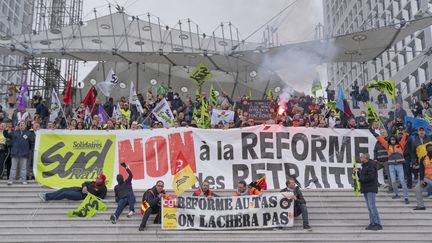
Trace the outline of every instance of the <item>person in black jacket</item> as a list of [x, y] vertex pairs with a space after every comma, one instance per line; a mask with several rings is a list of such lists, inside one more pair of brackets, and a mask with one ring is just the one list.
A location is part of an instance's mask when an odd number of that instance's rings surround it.
[[11, 154], [12, 161], [11, 164], [11, 169], [9, 178], [8, 185], [12, 185], [13, 181], [16, 179], [18, 166], [20, 168], [19, 175], [21, 180], [23, 184], [28, 184], [26, 179], [27, 175], [27, 162], [30, 152], [32, 146], [35, 140], [34, 134], [26, 130], [26, 123], [22, 121], [18, 123], [18, 130], [12, 131], [9, 127], [9, 130], [3, 130], [4, 137], [10, 139], [12, 143]]
[[107, 191], [106, 184], [105, 186], [106, 177], [104, 174], [100, 174], [95, 181], [89, 182], [91, 181], [84, 182], [81, 187], [74, 187], [64, 188], [54, 192], [43, 194], [38, 194], [42, 201], [57, 200], [67, 199], [76, 201], [84, 199], [89, 192], [97, 197], [104, 199], [106, 195]]
[[309, 224], [308, 215], [308, 211], [306, 206], [306, 202], [301, 191], [300, 187], [296, 184], [296, 179], [292, 177], [288, 177], [286, 184], [287, 187], [284, 189], [280, 191], [283, 192], [292, 192], [293, 194], [292, 200], [293, 198], [294, 200], [294, 216], [296, 217], [300, 215], [301, 214], [302, 215], [303, 223], [303, 228], [310, 231], [312, 229]]
[[369, 230], [382, 230], [379, 214], [376, 205], [376, 195], [378, 192], [378, 175], [375, 161], [370, 160], [368, 152], [360, 154], [360, 159], [362, 166], [361, 170], [354, 171], [355, 174], [357, 172], [360, 183], [360, 190], [364, 195], [365, 200], [368, 208], [369, 214], [370, 224], [364, 229]]
[[149, 207], [145, 210], [141, 223], [139, 227], [139, 231], [144, 231], [147, 222], [150, 215], [151, 214], [156, 214], [156, 217], [154, 221], [155, 224], [160, 224], [161, 222], [161, 198], [165, 195], [164, 186], [164, 182], [160, 180], [158, 181], [157, 181], [156, 185], [146, 191], [143, 196], [142, 200], [142, 204], [144, 205], [148, 205]]
[[118, 183], [114, 188], [115, 195], [115, 199], [118, 204], [117, 208], [114, 214], [111, 215], [110, 219], [113, 224], [116, 223], [126, 205], [129, 205], [129, 212], [127, 216], [128, 218], [132, 217], [135, 213], [134, 207], [135, 203], [135, 196], [132, 187], [132, 181], [133, 175], [129, 167], [128, 168], [124, 162], [120, 165], [127, 170], [125, 171], [128, 173], [128, 177], [125, 182], [123, 175], [118, 174], [116, 179]]

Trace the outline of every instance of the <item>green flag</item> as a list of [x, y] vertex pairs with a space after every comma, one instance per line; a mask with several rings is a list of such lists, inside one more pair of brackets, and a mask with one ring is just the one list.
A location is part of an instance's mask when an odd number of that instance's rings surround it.
[[105, 211], [108, 207], [100, 200], [97, 197], [90, 193], [88, 193], [86, 197], [82, 202], [79, 207], [75, 210], [67, 212], [68, 217], [81, 217], [90, 218], [94, 216], [98, 211]]
[[210, 101], [212, 106], [215, 107], [216, 107], [217, 103], [217, 98], [216, 93], [214, 89], [213, 84], [211, 84], [210, 89]]
[[356, 171], [357, 169], [357, 163], [355, 157], [353, 159], [353, 174], [352, 176], [354, 184], [354, 190], [355, 196], [360, 196], [360, 184], [358, 175]]
[[204, 96], [202, 97], [201, 98], [201, 105], [200, 118], [198, 121], [197, 126], [200, 128], [209, 128], [210, 126], [210, 116], [207, 110], [207, 105], [204, 100]]
[[269, 89], [267, 94], [267, 98], [273, 99], [273, 94], [272, 89]]
[[336, 101], [330, 101], [325, 104], [325, 105], [331, 109], [334, 110], [336, 110]]
[[396, 99], [395, 82], [390, 80], [382, 80], [378, 82], [374, 80], [369, 84], [368, 89], [368, 90], [375, 89], [379, 91], [380, 92], [384, 92], [388, 93], [393, 101], [397, 100]]
[[248, 99], [251, 100], [252, 100], [252, 92], [249, 88], [249, 92]]
[[311, 94], [312, 93], [315, 98], [316, 96], [316, 91], [322, 90], [322, 86], [320, 81], [317, 79], [316, 78], [313, 82], [311, 90]]
[[368, 101], [366, 102], [367, 112], [367, 119], [369, 123], [372, 119], [373, 120], [377, 121], [380, 126], [382, 126], [382, 123], [379, 115], [376, 110], [372, 105], [370, 101]]
[[200, 86], [205, 83], [208, 79], [212, 78], [213, 75], [208, 67], [204, 64], [200, 64], [195, 67], [190, 76], [190, 79], [195, 82], [196, 85]]
[[200, 102], [201, 94], [199, 92], [198, 87], [195, 92], [195, 101], [196, 103]]

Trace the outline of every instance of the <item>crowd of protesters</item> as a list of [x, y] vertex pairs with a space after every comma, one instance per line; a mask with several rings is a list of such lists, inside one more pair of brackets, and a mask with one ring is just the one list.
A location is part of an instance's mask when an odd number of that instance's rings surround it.
[[[86, 116], [86, 106], [82, 104], [76, 108], [66, 104], [63, 111], [55, 120], [50, 120], [50, 111], [45, 100], [37, 92], [31, 103], [37, 109], [33, 116], [25, 109], [16, 109], [10, 118], [6, 112], [0, 109], [0, 172], [9, 179], [9, 184], [18, 177], [24, 182], [32, 177], [31, 171], [35, 132], [41, 128], [52, 129], [87, 130], [119, 130], [128, 129], [133, 130], [163, 128], [163, 124], [157, 120], [151, 111], [160, 100], [166, 99], [171, 108], [174, 118], [173, 127], [198, 127], [198, 119], [201, 115], [203, 104], [206, 113], [211, 114], [213, 109], [228, 110], [234, 111], [235, 115], [232, 121], [216, 124], [211, 128], [220, 129], [239, 128], [257, 125], [256, 121], [248, 117], [249, 101], [254, 98], [244, 95], [231, 99], [224, 91], [218, 96], [214, 106], [205, 92], [198, 95], [186, 95], [182, 98], [179, 94], [162, 82], [154, 93], [150, 90], [143, 95], [138, 93], [137, 97], [143, 108], [143, 112], [139, 112], [135, 105], [130, 106], [128, 98], [122, 96], [116, 103], [112, 98], [108, 98], [106, 102], [101, 102], [101, 98], [95, 98], [89, 109], [91, 116]], [[386, 177], [386, 187], [394, 194], [393, 199], [399, 198], [398, 187], [402, 187], [405, 204], [409, 202], [407, 190], [412, 187], [415, 180], [422, 186], [417, 186], [417, 191], [432, 187], [432, 167], [426, 165], [429, 161], [429, 155], [419, 157], [416, 150], [419, 146], [432, 140], [430, 135], [425, 132], [430, 126], [422, 126], [412, 129], [405, 126], [404, 119], [408, 114], [401, 105], [402, 101], [398, 98], [394, 107], [388, 114], [379, 113], [380, 121], [371, 119], [365, 111], [361, 111], [359, 116], [347, 115], [330, 104], [335, 95], [327, 90], [330, 95], [328, 102], [322, 97], [315, 98], [311, 96], [292, 96], [287, 100], [282, 101], [277, 97], [273, 97], [269, 94], [266, 98], [269, 103], [269, 109], [274, 118], [263, 122], [267, 124], [277, 124], [289, 127], [367, 129], [377, 138], [373, 159], [376, 163], [378, 170], [382, 168]], [[425, 118], [432, 113], [429, 107], [432, 95], [432, 83], [421, 86], [419, 101], [414, 98], [414, 107], [410, 102], [410, 108], [416, 117]], [[351, 96], [359, 94], [353, 108], [358, 108], [358, 101], [364, 102], [369, 100], [369, 94], [365, 88], [359, 90], [354, 83]], [[378, 104], [380, 108], [387, 108], [387, 94], [381, 93], [378, 97]], [[110, 118], [106, 122], [102, 123], [98, 112], [99, 106], [103, 108]], [[424, 205], [418, 196], [419, 205], [415, 209], [424, 209]], [[116, 109], [119, 115], [114, 114]], [[16, 173], [19, 166], [20, 172]]]

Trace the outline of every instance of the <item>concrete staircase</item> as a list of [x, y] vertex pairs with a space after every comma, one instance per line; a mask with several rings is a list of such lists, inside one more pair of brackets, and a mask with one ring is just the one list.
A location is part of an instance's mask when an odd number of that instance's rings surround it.
[[[432, 199], [425, 199], [427, 211], [412, 211], [415, 204], [414, 191], [410, 191], [411, 204], [405, 205], [401, 199], [395, 200], [391, 199], [392, 194], [381, 191], [376, 198], [384, 230], [375, 232], [363, 230], [368, 224], [368, 214], [363, 197], [355, 197], [353, 192], [349, 190], [325, 190], [313, 189], [304, 191], [309, 211], [310, 221], [313, 231], [309, 232], [302, 229], [301, 217], [297, 218], [293, 228], [278, 230], [207, 231], [190, 230], [186, 231], [162, 231], [159, 225], [152, 224], [153, 218], [149, 220], [146, 230], [142, 232], [137, 231], [141, 219], [140, 215], [136, 215], [130, 219], [126, 217], [127, 208], [123, 213], [118, 223], [114, 225], [109, 221], [109, 216], [114, 212], [116, 205], [112, 191], [109, 191], [106, 200], [109, 209], [90, 219], [70, 218], [65, 215], [67, 211], [77, 208], [80, 203], [67, 200], [41, 203], [37, 193], [42, 192], [49, 192], [53, 190], [32, 182], [27, 185], [19, 185], [7, 186], [5, 181], [0, 181], [0, 242], [151, 242], [177, 242], [181, 241], [196, 242], [364, 242], [432, 242]], [[137, 203], [141, 200], [143, 190], [136, 191]], [[231, 193], [224, 191], [217, 194], [226, 195]]]

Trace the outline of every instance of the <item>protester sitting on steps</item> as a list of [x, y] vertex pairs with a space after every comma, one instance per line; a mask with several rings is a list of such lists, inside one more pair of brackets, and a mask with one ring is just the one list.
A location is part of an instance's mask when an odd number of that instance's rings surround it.
[[193, 194], [192, 196], [197, 196], [209, 198], [213, 197], [217, 197], [217, 195], [213, 193], [214, 192], [210, 190], [209, 186], [209, 182], [205, 180], [201, 184], [200, 188], [196, 189]]
[[160, 180], [156, 182], [156, 185], [146, 191], [143, 196], [142, 201], [142, 207], [145, 207], [145, 211], [140, 225], [139, 227], [139, 231], [144, 231], [147, 222], [150, 216], [150, 214], [156, 214], [156, 217], [154, 221], [154, 224], [161, 224], [161, 198], [165, 195], [164, 186], [164, 181]]
[[129, 204], [129, 212], [127, 216], [128, 218], [132, 217], [135, 213], [134, 207], [136, 199], [132, 187], [132, 181], [133, 175], [129, 167], [125, 163], [121, 163], [121, 166], [126, 169], [127, 174], [128, 172], [128, 177], [125, 181], [123, 175], [118, 174], [116, 179], [119, 184], [114, 187], [115, 199], [118, 205], [115, 213], [110, 216], [110, 221], [114, 224], [117, 222], [124, 208]]
[[309, 230], [309, 231], [313, 229], [309, 226], [308, 211], [306, 206], [306, 202], [301, 191], [300, 187], [296, 183], [296, 179], [293, 177], [288, 177], [286, 184], [287, 187], [280, 191], [283, 192], [292, 192], [293, 194], [292, 198], [294, 201], [294, 216], [296, 217], [300, 215], [301, 214], [302, 215], [303, 223], [303, 229]]
[[107, 193], [107, 189], [105, 184], [106, 180], [106, 176], [104, 174], [100, 174], [95, 181], [90, 182], [90, 181], [83, 183], [81, 187], [74, 187], [64, 188], [54, 192], [44, 194], [40, 193], [39, 196], [42, 201], [59, 200], [66, 199], [78, 201], [78, 200], [82, 200], [86, 197], [89, 192], [99, 198], [104, 199]]
[[238, 185], [237, 191], [233, 193], [233, 196], [238, 196], [255, 195], [260, 195], [262, 194], [259, 189], [255, 187], [253, 183], [249, 184], [248, 188], [247, 185], [246, 181], [243, 180], [239, 182]]

